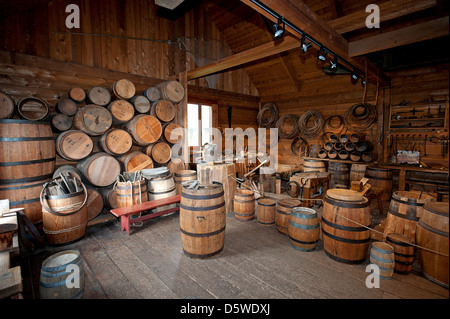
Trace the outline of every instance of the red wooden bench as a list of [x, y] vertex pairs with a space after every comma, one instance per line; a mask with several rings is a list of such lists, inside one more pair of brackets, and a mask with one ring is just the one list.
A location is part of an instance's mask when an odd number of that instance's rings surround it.
[[113, 209], [109, 211], [115, 216], [121, 218], [121, 224], [122, 230], [126, 230], [127, 234], [130, 235], [130, 228], [131, 224], [139, 222], [160, 216], [174, 212], [179, 210], [179, 207], [172, 208], [159, 212], [147, 214], [136, 218], [131, 219], [131, 215], [149, 210], [163, 206], [180, 202], [181, 195], [177, 195], [169, 197], [155, 200], [133, 205], [131, 206]]

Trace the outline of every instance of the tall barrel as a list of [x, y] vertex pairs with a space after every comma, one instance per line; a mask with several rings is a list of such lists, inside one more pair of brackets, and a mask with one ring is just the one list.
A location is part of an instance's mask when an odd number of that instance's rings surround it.
[[11, 208], [23, 207], [26, 215], [32, 223], [37, 223], [42, 221], [42, 210], [39, 198], [40, 193], [43, 184], [51, 178], [55, 168], [55, 145], [53, 135], [49, 122], [34, 122], [23, 120], [7, 119], [5, 120], [0, 120], [0, 198], [9, 198]]
[[129, 182], [118, 182], [116, 186], [117, 200], [117, 204], [118, 208], [126, 207], [146, 202], [149, 200], [147, 188], [147, 184], [145, 179], [139, 181]]
[[288, 228], [291, 211], [294, 209], [292, 208], [298, 207], [301, 205], [301, 201], [297, 199], [282, 199], [277, 202], [276, 219], [276, 224], [277, 230], [281, 233], [288, 234]]
[[447, 288], [449, 287], [449, 204], [441, 202], [430, 202], [425, 204], [418, 223], [416, 238], [417, 245], [426, 249], [418, 248], [418, 260], [421, 268], [425, 276], [432, 281], [441, 285]]
[[242, 189], [237, 189], [235, 193], [234, 202], [234, 214], [236, 219], [240, 221], [248, 221], [254, 219], [255, 209], [255, 199], [254, 192], [250, 190]]
[[54, 254], [45, 259], [42, 263], [40, 275], [40, 284], [39, 289], [40, 295], [40, 299], [81, 299], [84, 291], [85, 284], [84, 280], [85, 274], [81, 255], [78, 250], [66, 250]]
[[414, 239], [415, 238], [417, 223], [426, 203], [435, 201], [435, 198], [425, 193], [418, 191], [395, 191], [392, 195], [386, 219], [386, 222], [384, 232], [385, 235], [392, 233], [402, 234]]
[[379, 268], [379, 272], [377, 275], [382, 279], [391, 279], [393, 274], [395, 265], [395, 261], [394, 248], [390, 245], [386, 243], [382, 242], [373, 242], [371, 246], [370, 253], [370, 259], [371, 263], [377, 265]]
[[410, 273], [412, 269], [415, 255], [414, 252], [414, 239], [405, 235], [399, 234], [389, 234], [386, 239], [386, 243], [390, 244], [394, 248], [395, 262], [395, 272], [406, 274]]
[[337, 187], [337, 185], [349, 186], [349, 165], [345, 163], [335, 162], [330, 162], [328, 167], [328, 171], [330, 174], [330, 178], [329, 187], [332, 188]]
[[274, 200], [267, 198], [259, 198], [257, 201], [257, 220], [260, 225], [266, 226], [270, 226], [274, 224], [275, 224], [275, 216], [276, 204], [275, 200]]
[[123, 129], [130, 133], [132, 137], [135, 144], [141, 146], [146, 146], [150, 144], [155, 143], [160, 137], [162, 133], [162, 127], [161, 123], [158, 119], [153, 116], [144, 114], [141, 114], [136, 116], [130, 121], [123, 125]]
[[383, 200], [388, 200], [391, 198], [392, 188], [392, 170], [376, 167], [367, 166], [366, 169], [365, 177], [369, 179], [368, 183], [370, 184], [372, 188], [375, 192], [384, 191], [382, 197]]
[[216, 255], [222, 251], [224, 244], [226, 219], [224, 193], [221, 183], [214, 183], [213, 185], [207, 186], [201, 186], [191, 189], [183, 185], [180, 206], [180, 222], [181, 240], [184, 253], [191, 258], [198, 258], [202, 259], [211, 257]]
[[120, 173], [120, 165], [118, 161], [112, 156], [106, 153], [100, 152], [92, 155], [82, 160], [77, 163], [77, 168], [82, 174], [85, 179], [90, 183], [96, 186], [102, 187], [110, 185], [114, 183], [117, 179], [117, 177]]
[[[171, 197], [177, 195], [176, 190], [175, 182], [174, 181], [173, 174], [166, 175], [162, 175], [158, 177], [147, 179], [148, 191], [148, 196], [150, 201], [164, 198]], [[176, 208], [177, 204], [172, 204], [163, 206], [154, 209], [153, 212], [158, 212], [172, 208]]]
[[182, 100], [183, 100], [185, 95], [185, 91], [183, 85], [177, 81], [168, 81], [158, 84], [157, 86], [161, 92], [161, 97], [163, 100], [167, 100], [172, 102], [173, 103], [178, 103]]
[[326, 172], [325, 164], [323, 161], [319, 160], [308, 159], [304, 159], [303, 166], [303, 171], [306, 172], [317, 171], [322, 172]]
[[78, 130], [70, 130], [59, 134], [55, 142], [56, 150], [59, 156], [69, 161], [76, 161], [84, 159], [92, 153], [94, 146], [94, 144], [90, 136], [83, 132]]
[[318, 218], [316, 211], [310, 208], [302, 207], [294, 207], [290, 215], [288, 226], [288, 233], [290, 241], [293, 247], [301, 251], [311, 251], [315, 249], [319, 240], [320, 232], [320, 226]]
[[174, 173], [174, 179], [176, 186], [176, 193], [181, 195], [182, 191], [182, 187], [183, 183], [186, 183], [197, 179], [197, 172], [194, 170], [181, 170]]
[[359, 181], [366, 176], [365, 175], [367, 165], [363, 164], [351, 164], [350, 175], [350, 182], [355, 181]]
[[325, 196], [324, 201], [322, 221], [322, 229], [323, 241], [325, 252], [330, 258], [340, 262], [354, 264], [364, 262], [367, 257], [371, 232], [362, 226], [370, 227], [371, 219], [368, 200], [354, 191], [340, 189], [342, 190], [328, 190]]
[[91, 136], [98, 136], [104, 134], [111, 127], [112, 123], [112, 117], [110, 112], [105, 108], [98, 105], [90, 104], [78, 110], [78, 111], [74, 117], [74, 124], [77, 129], [82, 131]]

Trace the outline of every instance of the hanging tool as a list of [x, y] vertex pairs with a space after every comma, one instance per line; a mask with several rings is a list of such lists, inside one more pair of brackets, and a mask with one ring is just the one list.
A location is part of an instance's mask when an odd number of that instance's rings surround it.
[[427, 156], [427, 152], [426, 154], [427, 149], [426, 142], [427, 144], [428, 135], [425, 135], [424, 142], [424, 152], [423, 156]]

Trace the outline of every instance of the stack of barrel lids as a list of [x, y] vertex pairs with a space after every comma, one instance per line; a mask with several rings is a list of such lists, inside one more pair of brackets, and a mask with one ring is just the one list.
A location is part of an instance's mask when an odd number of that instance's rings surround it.
[[365, 140], [364, 134], [360, 133], [355, 133], [351, 134], [347, 133], [343, 133], [338, 136], [337, 134], [330, 134], [327, 141], [323, 145], [318, 154], [319, 157], [324, 159], [326, 158], [333, 159], [350, 160], [356, 162], [373, 162], [376, 158], [376, 153], [372, 153], [373, 145], [370, 141]]

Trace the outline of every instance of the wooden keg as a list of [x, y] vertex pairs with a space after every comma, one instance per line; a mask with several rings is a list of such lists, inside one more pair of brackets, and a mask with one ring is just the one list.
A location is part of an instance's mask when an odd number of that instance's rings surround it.
[[149, 112], [150, 110], [151, 104], [149, 100], [149, 99], [142, 95], [135, 95], [130, 101], [134, 107], [135, 111], [141, 114], [145, 114]]
[[394, 272], [395, 262], [394, 248], [390, 245], [384, 242], [374, 242], [371, 244], [370, 255], [370, 262], [378, 266], [379, 268], [379, 273], [375, 272], [374, 274], [379, 276], [379, 278], [384, 279], [391, 279]]
[[392, 195], [386, 219], [384, 234], [386, 235], [392, 233], [402, 234], [410, 237], [414, 239], [418, 220], [423, 210], [423, 208], [426, 203], [435, 201], [435, 198], [427, 194], [420, 191], [395, 191]]
[[414, 239], [405, 235], [400, 234], [396, 234], [390, 233], [386, 239], [386, 243], [390, 244], [394, 248], [395, 262], [395, 272], [403, 274], [408, 274], [411, 272], [415, 255], [414, 252]]
[[8, 119], [0, 120], [0, 197], [10, 199], [10, 208], [24, 208], [25, 214], [32, 223], [37, 223], [42, 221], [42, 209], [39, 199], [39, 195], [43, 184], [51, 178], [55, 168], [55, 144], [50, 124], [47, 122], [33, 122], [24, 120]]
[[39, 121], [45, 119], [50, 113], [50, 109], [47, 103], [43, 100], [39, 98], [33, 97], [28, 97], [21, 100], [17, 103], [17, 110], [19, 117], [26, 120], [35, 121]]
[[309, 252], [315, 249], [318, 243], [320, 234], [320, 226], [317, 214], [317, 212], [313, 209], [305, 207], [294, 207], [291, 212], [289, 219], [288, 226], [288, 233], [290, 241], [293, 247], [301, 251]]
[[276, 220], [275, 218], [277, 230], [281, 233], [286, 234], [288, 234], [288, 226], [291, 212], [293, 208], [301, 206], [301, 201], [297, 199], [284, 199], [277, 201]]
[[348, 142], [344, 144], [344, 148], [348, 153], [349, 151], [349, 154], [353, 152], [354, 150], [355, 152], [356, 147], [354, 143], [350, 142]]
[[86, 93], [87, 98], [90, 103], [99, 106], [107, 106], [111, 101], [111, 94], [107, 88], [99, 86], [95, 86], [95, 87], [90, 88]]
[[320, 160], [308, 159], [304, 159], [303, 164], [303, 171], [306, 172], [318, 171], [319, 172], [326, 172], [325, 162], [324, 164], [324, 162]]
[[103, 134], [97, 141], [99, 149], [111, 155], [115, 156], [119, 156], [124, 154], [130, 151], [133, 145], [132, 136], [126, 131], [121, 129], [115, 128]]
[[184, 183], [188, 183], [192, 181], [197, 180], [197, 172], [194, 170], [184, 170], [184, 169], [174, 173], [174, 179], [176, 186], [176, 194], [181, 194], [182, 191], [182, 187]]
[[87, 216], [87, 220], [88, 222], [94, 219], [99, 216], [102, 212], [104, 207], [104, 201], [102, 196], [98, 189], [91, 186], [86, 186], [88, 193], [88, 199], [86, 203]]
[[344, 133], [342, 134], [340, 134], [339, 137], [339, 141], [343, 144], [344, 144], [350, 141], [350, 138], [348, 134]]
[[56, 150], [59, 156], [69, 161], [76, 161], [84, 159], [92, 153], [94, 146], [94, 144], [90, 136], [83, 132], [78, 130], [69, 130], [58, 135], [55, 144]]
[[373, 144], [368, 141], [362, 140], [364, 141], [358, 141], [360, 142], [356, 143], [356, 149], [357, 151], [362, 153], [367, 152], [371, 152], [369, 151], [373, 150]]
[[169, 122], [173, 120], [176, 114], [176, 108], [172, 102], [164, 100], [160, 100], [160, 101], [153, 102], [151, 106], [150, 113], [153, 116], [157, 118], [162, 122]]
[[75, 102], [79, 104], [85, 102], [86, 97], [86, 93], [83, 89], [78, 87], [75, 87], [71, 89], [68, 94], [69, 98], [73, 100]]
[[111, 186], [98, 188], [99, 191], [102, 196], [104, 202], [105, 208], [110, 209], [108, 210], [118, 208], [117, 201], [117, 193], [112, 184]]
[[78, 110], [77, 114], [74, 117], [74, 124], [77, 129], [82, 131], [91, 136], [98, 136], [104, 134], [111, 127], [112, 123], [112, 118], [111, 114], [108, 110], [103, 107], [96, 105], [90, 104]]
[[130, 99], [135, 95], [136, 91], [136, 89], [134, 85], [130, 80], [126, 79], [121, 79], [113, 83], [112, 87], [112, 91], [114, 95], [115, 96], [119, 99], [129, 100]]
[[338, 152], [334, 149], [332, 149], [328, 151], [328, 156], [330, 159], [334, 159], [338, 157]]
[[75, 177], [81, 180], [82, 176], [82, 175], [78, 169], [74, 166], [70, 165], [62, 165], [57, 168], [53, 174], [53, 179], [59, 178], [61, 173], [62, 174], [65, 176], [68, 175], [70, 179], [73, 179]]
[[163, 125], [162, 130], [162, 136], [161, 136], [164, 141], [171, 144], [175, 144], [181, 141], [183, 137], [183, 128], [179, 125], [175, 123], [167, 123]]
[[364, 140], [365, 139], [365, 135], [362, 133], [352, 133], [350, 136], [350, 141], [353, 143], [357, 143]]
[[61, 113], [58, 113], [51, 116], [51, 124], [53, 131], [57, 133], [60, 132], [64, 132], [71, 129], [73, 123], [71, 118], [70, 117], [66, 115]]
[[354, 151], [350, 153], [350, 160], [354, 162], [357, 162], [361, 160], [362, 154], [360, 152]]
[[13, 98], [7, 94], [1, 91], [0, 92], [0, 119], [7, 119], [11, 118], [15, 115], [16, 111], [16, 107], [15, 102]]
[[366, 171], [365, 177], [369, 179], [368, 183], [371, 185], [373, 191], [378, 192], [382, 190], [384, 191], [382, 196], [382, 200], [388, 200], [391, 198], [392, 188], [392, 170], [377, 167], [367, 166]]
[[325, 149], [324, 149], [320, 149], [318, 153], [319, 158], [325, 159], [326, 157], [327, 159], [328, 153]]
[[354, 181], [359, 181], [366, 176], [365, 175], [367, 165], [363, 164], [351, 164], [350, 173], [349, 178], [350, 176], [350, 183]]
[[257, 220], [260, 225], [266, 226], [270, 226], [274, 224], [275, 224], [275, 218], [276, 204], [275, 200], [262, 197], [264, 198], [259, 198], [257, 201]]
[[[429, 202], [424, 205], [417, 228], [416, 238], [416, 242], [418, 246], [418, 258], [419, 264], [424, 275], [430, 280], [444, 287], [449, 288], [449, 204], [442, 202]], [[424, 247], [424, 249], [419, 248]]]
[[333, 147], [334, 147], [335, 150], [339, 152], [340, 151], [344, 148], [344, 144], [338, 141], [339, 142], [334, 143]]
[[167, 143], [163, 142], [157, 142], [157, 143], [147, 146], [143, 148], [143, 153], [151, 157], [153, 161], [159, 164], [164, 164], [168, 162], [170, 160], [171, 156], [171, 148]]
[[377, 158], [377, 154], [372, 152], [364, 152], [361, 154], [361, 158], [363, 162], [367, 163], [375, 161]]
[[205, 259], [216, 255], [222, 251], [224, 244], [226, 220], [225, 204], [223, 188], [219, 182], [214, 184], [191, 189], [186, 185], [182, 186], [182, 191], [180, 205], [180, 222], [181, 240], [184, 254], [192, 258]]
[[[350, 190], [340, 189], [328, 189], [324, 199], [322, 222], [322, 234], [325, 253], [331, 258], [340, 262], [354, 264], [366, 261], [370, 240], [370, 232], [360, 224], [369, 227], [371, 223], [371, 219], [368, 200], [358, 192]], [[352, 221], [358, 222], [358, 226]]]
[[139, 181], [129, 182], [118, 182], [116, 186], [117, 204], [118, 208], [126, 207], [137, 204], [143, 203], [149, 201], [149, 196], [148, 192], [147, 183], [145, 179]]
[[337, 162], [329, 162], [328, 171], [330, 173], [330, 177], [329, 188], [333, 188], [337, 185], [343, 185], [347, 187], [348, 187], [349, 183], [349, 164]]
[[339, 142], [339, 137], [338, 135], [333, 133], [334, 134], [330, 134], [329, 138], [330, 142], [334, 144], [334, 143]]
[[161, 99], [169, 101], [173, 103], [178, 103], [184, 99], [185, 94], [185, 90], [182, 84], [177, 81], [166, 81], [156, 86], [160, 89], [161, 93]]
[[347, 160], [348, 159], [350, 155], [348, 151], [344, 149], [342, 151], [341, 149], [338, 153], [338, 155], [339, 159], [343, 160]]
[[148, 87], [150, 88], [146, 88], [143, 92], [143, 94], [149, 101], [153, 102], [157, 101], [161, 99], [161, 92], [159, 88], [155, 87]]
[[333, 143], [332, 143], [329, 141], [325, 143], [323, 148], [325, 149], [323, 150], [329, 151], [333, 149]]
[[122, 164], [123, 170], [124, 171], [131, 172], [135, 172], [144, 169], [149, 169], [154, 167], [152, 159], [147, 155], [139, 151], [133, 151], [131, 152], [123, 155], [118, 158], [119, 162]]
[[112, 156], [108, 154], [103, 152], [99, 152], [89, 156], [82, 160], [77, 163], [77, 168], [82, 174], [85, 179], [90, 183], [98, 187], [102, 187], [110, 185], [116, 181], [117, 177], [120, 173], [120, 165], [119, 161]]
[[42, 262], [40, 274], [39, 294], [40, 299], [81, 299], [84, 293], [85, 281], [84, 283], [85, 273], [83, 264], [81, 254], [78, 250], [64, 250], [48, 257]]
[[162, 126], [160, 121], [156, 117], [149, 115], [142, 114], [136, 116], [130, 121], [123, 125], [123, 129], [130, 133], [132, 137], [135, 144], [141, 146], [146, 146], [150, 144], [154, 143], [161, 137], [162, 131]]
[[123, 124], [129, 121], [133, 118], [135, 111], [133, 105], [129, 102], [125, 100], [116, 100], [109, 103], [107, 108], [111, 114], [112, 118], [112, 122], [116, 125]]
[[56, 107], [57, 111], [70, 117], [74, 116], [77, 112], [78, 111], [78, 107], [76, 103], [71, 99], [67, 98], [61, 98], [63, 99], [59, 99], [56, 105]]
[[169, 162], [167, 166], [168, 170], [169, 168], [170, 173], [174, 174], [185, 169], [185, 165], [183, 161], [181, 159], [177, 158], [172, 158]]
[[[148, 191], [148, 196], [150, 201], [174, 196], [177, 195], [176, 186], [174, 181], [173, 174], [161, 174], [161, 176], [147, 179]], [[163, 206], [153, 209], [153, 212], [160, 212], [169, 209], [177, 207], [177, 204], [171, 204]]]
[[235, 194], [234, 201], [234, 215], [237, 220], [242, 221], [248, 221], [253, 219], [255, 214], [255, 196], [253, 191], [244, 189], [237, 189]]

